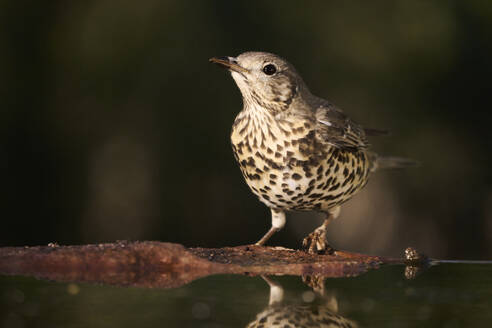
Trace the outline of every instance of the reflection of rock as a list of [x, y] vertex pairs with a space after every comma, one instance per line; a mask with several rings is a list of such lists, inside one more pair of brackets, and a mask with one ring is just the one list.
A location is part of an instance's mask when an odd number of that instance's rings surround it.
[[430, 259], [424, 254], [420, 253], [412, 247], [407, 247], [404, 252], [405, 263], [406, 265], [404, 273], [405, 278], [409, 280], [415, 279], [417, 276], [430, 266]]
[[175, 288], [199, 278], [214, 274], [281, 274], [285, 275], [320, 274], [326, 277], [343, 277], [360, 275], [385, 263], [395, 263], [394, 259], [338, 251], [336, 255], [319, 255], [277, 247], [267, 247], [252, 245], [218, 248], [187, 248], [178, 244], [158, 242], [130, 242], [120, 241], [116, 243], [74, 246], [62, 246], [52, 243], [47, 246], [27, 247], [0, 247], [0, 273], [10, 275], [24, 275], [51, 280], [73, 282], [94, 282], [114, 285], [167, 288]]
[[337, 314], [338, 310], [338, 302], [334, 296], [328, 297], [321, 295], [320, 299], [310, 304], [291, 304], [287, 305], [283, 304], [283, 300], [284, 292], [282, 287], [268, 278], [264, 278], [270, 286], [270, 294], [269, 305], [265, 310], [258, 314], [255, 320], [247, 325], [247, 328], [274, 327], [284, 328], [307, 327], [343, 327], [348, 328], [359, 326], [354, 322]]

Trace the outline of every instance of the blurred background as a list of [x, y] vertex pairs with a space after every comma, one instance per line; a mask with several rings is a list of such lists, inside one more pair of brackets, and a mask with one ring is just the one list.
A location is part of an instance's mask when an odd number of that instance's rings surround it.
[[[492, 255], [491, 105], [492, 3], [483, 1], [312, 1], [308, 2], [218, 1], [57, 1], [0, 1], [0, 111], [1, 246], [96, 243], [127, 239], [176, 242], [189, 246], [220, 247], [256, 242], [270, 227], [270, 212], [248, 189], [233, 158], [229, 138], [232, 122], [242, 107], [240, 94], [228, 73], [207, 62], [211, 56], [237, 55], [250, 49], [278, 53], [296, 66], [313, 93], [331, 100], [358, 122], [369, 127], [391, 129], [392, 136], [370, 140], [377, 152], [421, 160], [421, 168], [377, 173], [367, 187], [343, 207], [341, 217], [329, 227], [329, 240], [335, 247], [380, 255], [401, 255], [404, 248], [411, 245], [435, 258], [490, 259]], [[317, 213], [291, 213], [285, 229], [273, 237], [269, 244], [299, 248], [302, 238], [322, 222]]]

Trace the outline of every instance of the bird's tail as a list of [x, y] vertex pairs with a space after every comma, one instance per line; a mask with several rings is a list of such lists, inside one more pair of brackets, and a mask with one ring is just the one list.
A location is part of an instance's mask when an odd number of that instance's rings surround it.
[[388, 156], [379, 156], [374, 153], [374, 157], [372, 163], [371, 171], [375, 172], [374, 171], [382, 169], [399, 169], [411, 167], [416, 167], [420, 166], [420, 162], [410, 159], [398, 157]]

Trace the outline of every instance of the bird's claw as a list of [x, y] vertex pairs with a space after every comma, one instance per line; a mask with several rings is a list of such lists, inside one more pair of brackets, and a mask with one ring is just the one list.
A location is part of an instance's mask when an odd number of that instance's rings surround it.
[[335, 249], [331, 247], [328, 243], [326, 239], [326, 229], [323, 227], [319, 227], [303, 239], [302, 245], [304, 249], [306, 249], [308, 253], [313, 254], [325, 254], [332, 255], [335, 251]]
[[326, 277], [320, 274], [317, 274], [313, 275], [303, 275], [302, 278], [303, 283], [312, 288], [314, 292], [320, 295], [324, 295], [325, 289], [325, 281]]

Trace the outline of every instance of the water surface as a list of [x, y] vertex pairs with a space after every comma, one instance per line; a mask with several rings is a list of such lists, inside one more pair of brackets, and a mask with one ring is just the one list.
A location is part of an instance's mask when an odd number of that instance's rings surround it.
[[[314, 291], [297, 276], [271, 276], [267, 278], [236, 275], [219, 275], [207, 277], [176, 289], [153, 289], [80, 283], [63, 283], [37, 280], [33, 278], [0, 276], [0, 327], [218, 327], [270, 326], [279, 317], [286, 320], [287, 327], [295, 327], [299, 320], [320, 327], [352, 326], [369, 327], [488, 327], [492, 321], [492, 266], [476, 264], [442, 264], [430, 268], [412, 280], [405, 279], [402, 266], [386, 266], [357, 277], [325, 279], [323, 291], [319, 287]], [[276, 286], [272, 294], [267, 279]]]

